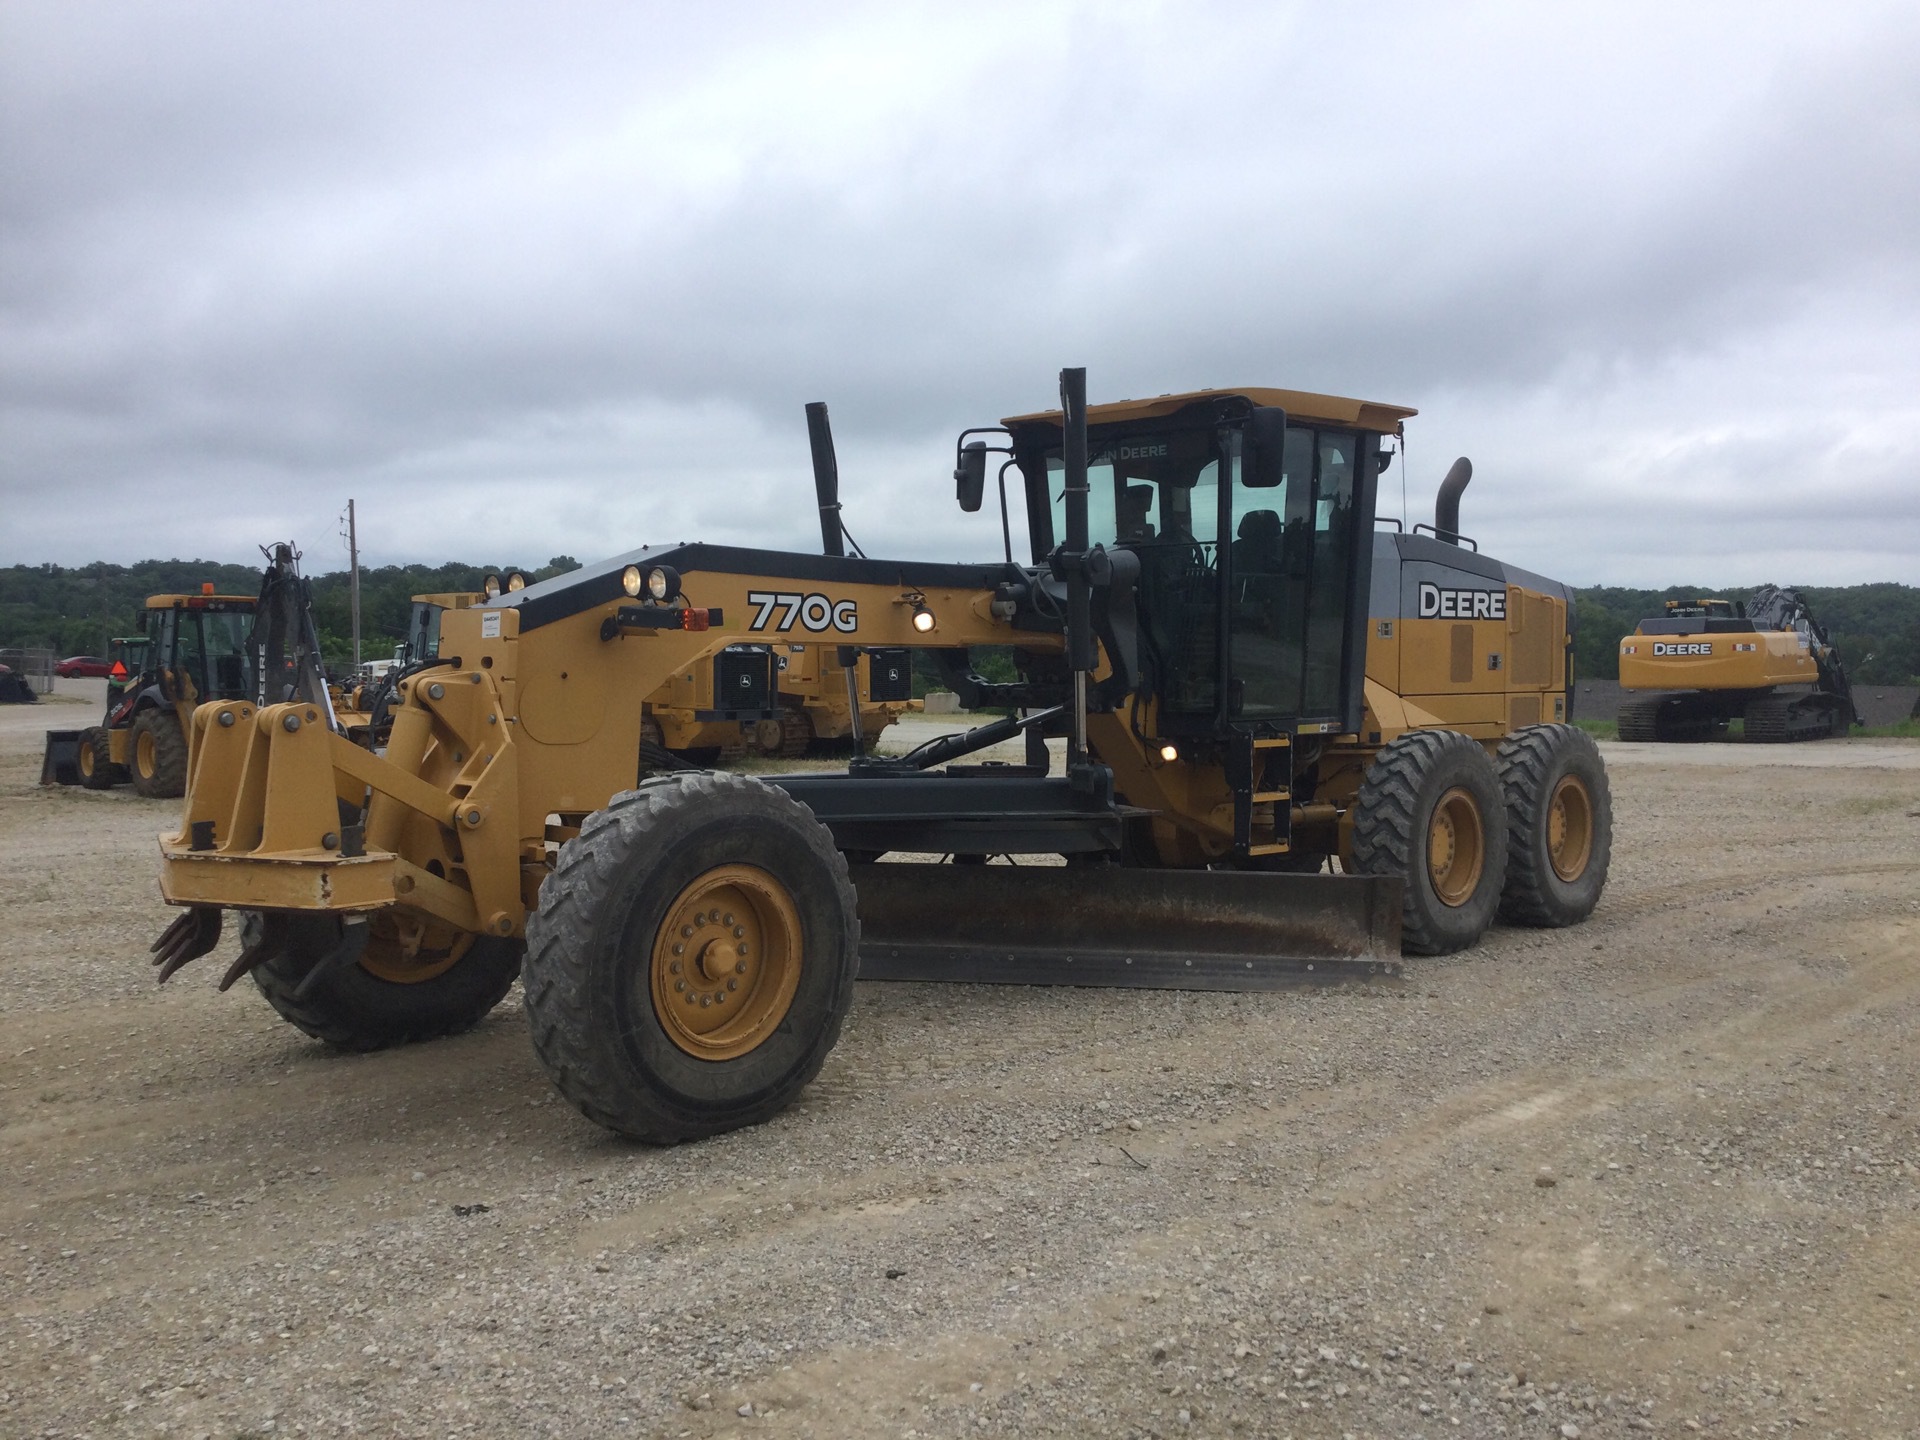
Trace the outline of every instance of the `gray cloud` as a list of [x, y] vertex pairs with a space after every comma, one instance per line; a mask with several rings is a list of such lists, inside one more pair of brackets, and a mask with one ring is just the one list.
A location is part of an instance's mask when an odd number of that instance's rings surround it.
[[88, 7], [12, 5], [0, 67], [0, 562], [201, 551], [240, 558], [275, 534], [327, 535], [348, 494], [359, 498], [375, 559], [606, 553], [655, 537], [811, 543], [802, 402], [832, 404], [853, 528], [871, 552], [960, 555], [998, 549], [997, 523], [951, 511], [944, 477], [955, 430], [1048, 402], [1059, 365], [1085, 363], [1102, 398], [1221, 384], [1279, 384], [1411, 403], [1409, 494], [1419, 512], [1455, 452], [1480, 464], [1467, 515], [1502, 555], [1583, 582], [1920, 579], [1915, 436], [1920, 26], [1902, 7], [1455, 7], [1087, 6], [936, 9], [557, 6]]

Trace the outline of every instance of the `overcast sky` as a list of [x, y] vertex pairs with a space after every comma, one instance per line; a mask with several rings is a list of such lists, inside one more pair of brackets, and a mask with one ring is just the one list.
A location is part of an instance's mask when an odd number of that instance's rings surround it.
[[1280, 385], [1417, 406], [1381, 508], [1422, 520], [1455, 454], [1476, 462], [1462, 523], [1492, 554], [1578, 584], [1920, 581], [1920, 6], [1890, 4], [1012, 5], [195, 3], [0, 0], [0, 563], [172, 557], [252, 561], [261, 542], [294, 537], [316, 573], [345, 565], [337, 516], [357, 500], [364, 564], [455, 559], [530, 565], [685, 539], [816, 549], [803, 403], [829, 402], [851, 530], [870, 554], [968, 559], [998, 554], [998, 518], [956, 511], [949, 476], [957, 430], [1054, 403], [1058, 368], [1085, 364], [1095, 401], [1211, 386]]

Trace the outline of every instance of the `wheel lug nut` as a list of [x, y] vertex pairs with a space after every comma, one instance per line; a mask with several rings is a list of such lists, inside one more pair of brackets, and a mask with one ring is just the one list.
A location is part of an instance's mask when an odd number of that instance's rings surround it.
[[684, 938], [690, 938], [694, 932], [693, 926], [683, 926], [681, 933]]
[[670, 972], [677, 975], [682, 973], [682, 966], [680, 961], [677, 960], [670, 963]]
[[748, 952], [748, 947], [744, 942], [738, 945], [737, 950], [739, 954], [745, 956]]
[[712, 996], [704, 994], [700, 996], [700, 1003], [703, 1008], [709, 1006], [712, 1002]]
[[733, 914], [729, 913], [725, 915], [723, 923], [728, 926], [733, 926], [735, 923], [735, 918]]
[[727, 989], [730, 991], [736, 990], [738, 985], [738, 980], [730, 977], [727, 982]]
[[726, 997], [725, 992], [716, 992], [714, 999], [714, 1004], [719, 1004], [723, 1003]]
[[738, 962], [735, 967], [736, 974], [744, 974], [747, 969], [747, 963], [743, 960]]
[[691, 1004], [695, 1003], [696, 997], [693, 993], [689, 992], [685, 994], [686, 1003]]
[[684, 943], [676, 942], [672, 948], [672, 953], [677, 956], [683, 954], [685, 948]]
[[744, 937], [744, 928], [739, 926], [734, 926], [733, 933], [736, 938], [740, 938]]
[[684, 991], [686, 988], [686, 983], [684, 979], [677, 979], [674, 983], [675, 991]]

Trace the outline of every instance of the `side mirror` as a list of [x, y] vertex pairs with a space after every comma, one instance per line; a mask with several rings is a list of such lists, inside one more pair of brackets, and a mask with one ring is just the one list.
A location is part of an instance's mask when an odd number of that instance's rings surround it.
[[1246, 432], [1247, 447], [1251, 453], [1243, 459], [1243, 482], [1248, 489], [1277, 488], [1285, 482], [1285, 441], [1287, 418], [1284, 411], [1276, 407], [1257, 407], [1252, 412]]
[[987, 449], [985, 441], [975, 440], [969, 442], [960, 450], [954, 475], [957, 501], [962, 511], [969, 513], [977, 512], [982, 507], [986, 477]]

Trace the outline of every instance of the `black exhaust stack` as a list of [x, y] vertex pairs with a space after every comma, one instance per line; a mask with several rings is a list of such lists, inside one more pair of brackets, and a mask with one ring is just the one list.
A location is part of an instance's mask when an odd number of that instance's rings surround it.
[[1460, 496], [1472, 478], [1472, 463], [1467, 457], [1458, 457], [1449, 470], [1438, 492], [1435, 509], [1435, 529], [1437, 538], [1444, 542], [1457, 545], [1459, 541], [1459, 508]]
[[825, 402], [811, 402], [805, 406], [824, 553], [836, 557], [845, 555], [844, 530], [840, 516], [837, 465]]
[[1087, 680], [1097, 663], [1091, 620], [1091, 588], [1088, 567], [1089, 539], [1089, 446], [1086, 410], [1086, 370], [1082, 367], [1063, 369], [1060, 373], [1063, 443], [1065, 543], [1059, 552], [1067, 584], [1067, 659], [1074, 678], [1074, 700], [1069, 753], [1069, 771], [1084, 759], [1086, 742]]

